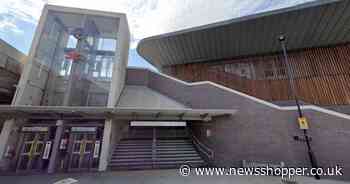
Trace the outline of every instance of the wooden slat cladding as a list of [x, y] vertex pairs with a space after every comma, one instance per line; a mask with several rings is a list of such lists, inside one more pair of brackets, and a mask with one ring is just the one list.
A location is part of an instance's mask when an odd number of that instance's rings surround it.
[[[169, 66], [163, 68], [163, 72], [185, 81], [193, 82], [198, 81], [211, 81], [265, 100], [274, 101], [281, 101], [294, 99], [292, 95], [288, 81], [286, 65], [281, 54], [258, 56], [220, 61], [212, 61], [208, 62]], [[320, 105], [343, 105], [350, 104], [350, 44], [346, 44], [333, 47], [325, 48], [315, 48], [292, 52], [289, 53], [289, 58], [294, 77], [295, 84], [298, 96], [305, 102]], [[242, 74], [239, 74], [239, 69], [242, 69]], [[244, 63], [244, 68], [239, 65]], [[249, 70], [248, 73], [244, 70]]]

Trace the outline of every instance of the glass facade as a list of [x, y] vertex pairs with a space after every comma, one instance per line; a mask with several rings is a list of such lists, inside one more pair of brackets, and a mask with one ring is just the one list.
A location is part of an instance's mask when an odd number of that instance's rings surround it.
[[[116, 61], [117, 37], [119, 19], [115, 18], [81, 14], [65, 13], [53, 11], [49, 11], [45, 21], [42, 33], [34, 55], [34, 62], [40, 63], [39, 73], [40, 78], [46, 77], [44, 84], [43, 97], [41, 98], [40, 105], [51, 106], [106, 106], [111, 85], [111, 81], [113, 72], [113, 67]], [[43, 71], [47, 71], [47, 76], [40, 76]]]

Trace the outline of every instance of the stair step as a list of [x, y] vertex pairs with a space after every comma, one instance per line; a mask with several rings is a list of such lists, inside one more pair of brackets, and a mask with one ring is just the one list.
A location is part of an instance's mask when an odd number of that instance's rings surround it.
[[159, 144], [191, 144], [191, 142], [189, 141], [158, 141], [157, 139], [156, 143]]
[[201, 157], [197, 156], [195, 157], [182, 157], [164, 158], [158, 158], [154, 160], [151, 159], [153, 158], [140, 158], [122, 159], [117, 159], [111, 158], [113, 159], [109, 161], [112, 163], [130, 162], [128, 163], [136, 162], [152, 162], [152, 161], [156, 162], [167, 161], [188, 161], [197, 160], [201, 160]]
[[117, 152], [146, 152], [148, 151], [152, 152], [152, 149], [150, 148], [124, 148], [126, 149], [121, 148], [119, 149], [114, 150]]
[[[121, 148], [128, 148], [126, 147], [135, 148], [141, 148], [145, 147], [149, 148], [148, 147], [152, 148], [152, 144], [147, 145], [143, 144], [120, 144], [116, 146], [116, 149]], [[157, 147], [193, 147], [193, 145], [191, 144], [185, 143], [187, 144], [170, 143], [172, 144], [156, 144]]]
[[[195, 150], [190, 150], [192, 151], [157, 151], [156, 154], [160, 156], [163, 155], [163, 156], [172, 155], [180, 155], [184, 154], [182, 155], [191, 154], [195, 154], [199, 155], [198, 154]], [[152, 152], [150, 151], [146, 152], [113, 152], [112, 157], [115, 156], [123, 156], [128, 155], [126, 156], [139, 155], [152, 155]]]
[[146, 169], [179, 168], [182, 164], [187, 164], [191, 166], [204, 166], [206, 163], [197, 152], [191, 141], [187, 139], [157, 140], [155, 150], [153, 150], [153, 141], [149, 139], [145, 140], [139, 139], [125, 139], [120, 141], [113, 151], [108, 167], [112, 169], [119, 170], [125, 169], [129, 170]]
[[153, 162], [152, 158], [148, 158], [144, 159], [140, 158], [141, 159], [114, 159], [110, 160], [110, 163], [120, 163], [124, 162], [133, 163], [137, 162], [140, 163], [138, 162], [144, 163], [149, 162]]
[[156, 161], [155, 164], [164, 165], [170, 164], [168, 165], [175, 164], [190, 164], [201, 163], [205, 163], [204, 160], [192, 160], [188, 161]]
[[[176, 169], [180, 168], [183, 164], [174, 164], [166, 165], [168, 164], [164, 164], [160, 165], [134, 165], [136, 166], [130, 165], [122, 165], [124, 166], [119, 165], [115, 165], [111, 166], [110, 164], [109, 168], [113, 170], [142, 170], [159, 169]], [[193, 163], [189, 165], [192, 167], [202, 167], [206, 165], [205, 163]]]
[[152, 149], [152, 146], [117, 146], [115, 149], [115, 150], [126, 149]]
[[[182, 152], [178, 153], [170, 152], [158, 152], [156, 153], [157, 157], [163, 157], [161, 158], [168, 157], [189, 157], [198, 156], [200, 155], [196, 152], [195, 151], [191, 152], [187, 152], [187, 153]], [[121, 154], [115, 153], [112, 154], [112, 158], [145, 158], [152, 157], [152, 152], [147, 152], [141, 153], [143, 152], [138, 152], [138, 154], [132, 153], [134, 154], [126, 153]]]
[[192, 157], [199, 156], [199, 154], [197, 153], [183, 154], [161, 154], [157, 153], [157, 157], [162, 158], [170, 157], [168, 158], [177, 157]]
[[157, 146], [156, 150], [159, 151], [188, 151], [195, 150], [195, 148], [193, 147], [187, 147], [181, 148], [183, 147], [176, 148], [178, 147], [172, 147], [166, 148], [168, 147], [162, 148], [158, 148]]
[[119, 144], [150, 144], [154, 141], [140, 141], [134, 140], [136, 141], [132, 140], [134, 141], [120, 141]]
[[182, 150], [184, 151], [178, 150], [157, 150], [157, 154], [165, 154], [163, 155], [170, 154], [188, 154], [193, 153], [191, 154], [197, 153], [196, 150]]
[[115, 162], [110, 162], [110, 164], [108, 165], [113, 166], [152, 166], [153, 164], [153, 162], [127, 162], [125, 163], [121, 162], [123, 163]]
[[153, 141], [136, 141], [132, 140], [134, 141], [120, 141], [119, 144], [152, 144]]
[[136, 144], [124, 143], [126, 144], [122, 143], [124, 144], [119, 144], [115, 147], [121, 147], [128, 146], [132, 147], [133, 146], [137, 147], [142, 146], [152, 146], [152, 143], [148, 144]]
[[119, 144], [115, 146], [115, 148], [122, 147], [145, 147], [150, 146], [151, 148], [152, 144]]
[[183, 160], [179, 161], [164, 161], [146, 162], [112, 162], [111, 161], [110, 166], [128, 166], [128, 165], [132, 166], [136, 166], [153, 165], [155, 162], [155, 164], [164, 165], [181, 164], [191, 164], [202, 163], [206, 163], [202, 160], [201, 160], [181, 161]]
[[198, 156], [194, 157], [181, 157], [165, 158], [158, 158], [155, 160], [156, 162], [159, 161], [184, 161], [201, 160], [202, 158]]
[[113, 152], [112, 157], [125, 156], [143, 156], [152, 155], [152, 152], [124, 152], [120, 153], [122, 152], [116, 152], [118, 153], [114, 153]]
[[179, 145], [193, 145], [190, 143], [156, 143], [157, 146], [161, 146], [166, 145], [166, 146]]
[[[153, 166], [152, 170], [153, 169], [178, 169], [184, 164], [163, 164], [161, 165], [157, 165]], [[187, 164], [191, 167], [202, 167], [206, 166], [206, 163], [193, 163], [191, 164]]]
[[130, 165], [122, 165], [124, 166], [116, 165], [109, 165], [108, 167], [112, 170], [146, 170], [153, 169], [155, 168], [151, 165], [134, 165], [136, 166]]
[[156, 146], [157, 149], [167, 149], [165, 148], [174, 149], [180, 149], [184, 148], [182, 149], [189, 148], [195, 148], [191, 145], [187, 145], [183, 146]]
[[125, 159], [140, 158], [152, 158], [152, 154], [148, 154], [150, 155], [119, 155], [113, 156], [112, 154], [112, 160], [115, 159]]

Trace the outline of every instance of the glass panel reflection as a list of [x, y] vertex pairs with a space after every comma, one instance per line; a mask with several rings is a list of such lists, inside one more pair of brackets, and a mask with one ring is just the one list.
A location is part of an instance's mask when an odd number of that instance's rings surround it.
[[48, 75], [45, 84], [45, 88], [41, 105], [52, 106], [106, 106], [110, 88], [117, 45], [118, 19], [106, 17], [49, 11], [40, 39], [35, 55], [34, 60], [41, 64], [37, 75], [41, 78], [47, 77], [40, 75], [42, 70], [48, 70]]

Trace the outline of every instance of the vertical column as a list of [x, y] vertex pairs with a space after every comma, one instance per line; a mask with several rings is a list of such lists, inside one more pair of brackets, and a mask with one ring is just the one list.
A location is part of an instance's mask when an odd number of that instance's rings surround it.
[[57, 128], [56, 129], [55, 138], [53, 144], [53, 145], [49, 162], [48, 171], [48, 173], [52, 173], [55, 172], [57, 159], [58, 155], [60, 142], [62, 135], [64, 131], [64, 121], [62, 120], [57, 120], [56, 124]]
[[99, 169], [97, 170], [101, 171], [105, 171], [107, 168], [110, 151], [111, 141], [112, 125], [113, 121], [112, 119], [108, 119], [105, 121], [104, 130], [102, 144], [101, 155], [100, 153]]
[[[14, 127], [15, 127], [15, 123], [16, 123], [15, 119], [9, 119], [11, 120], [6, 120], [3, 126], [3, 128], [0, 135], [0, 163], [4, 160], [4, 156], [6, 151], [8, 142], [11, 135], [11, 133]], [[1, 166], [3, 164], [0, 164], [0, 168]]]
[[[11, 165], [11, 163], [13, 160], [15, 155], [16, 149], [19, 143], [18, 144], [19, 134], [19, 127], [20, 127], [22, 123], [24, 123], [22, 119], [9, 119], [5, 121], [3, 128], [0, 135], [0, 169], [4, 169], [5, 170], [10, 169]], [[8, 156], [10, 158], [5, 158]]]

